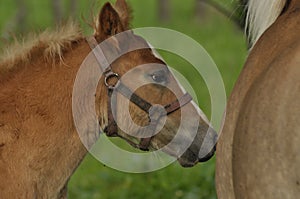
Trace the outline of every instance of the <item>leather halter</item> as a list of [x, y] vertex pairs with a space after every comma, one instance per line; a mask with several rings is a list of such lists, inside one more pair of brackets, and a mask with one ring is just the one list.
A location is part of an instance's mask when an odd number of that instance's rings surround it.
[[[93, 37], [87, 37], [86, 39], [93, 53], [97, 60], [99, 66], [104, 76], [104, 84], [106, 85], [108, 93], [108, 125], [104, 129], [104, 133], [109, 137], [121, 137], [131, 145], [144, 151], [148, 151], [150, 146], [151, 140], [153, 138], [157, 125], [161, 118], [170, 114], [174, 112], [187, 104], [192, 101], [192, 97], [187, 93], [180, 98], [163, 107], [154, 106], [150, 103], [137, 95], [133, 92], [125, 85], [119, 80], [119, 74], [114, 73], [103, 52], [96, 39], [92, 36]], [[149, 120], [151, 119], [153, 126], [148, 127], [150, 132], [147, 132], [147, 135], [151, 135], [150, 137], [142, 138], [141, 139], [139, 144], [136, 144], [130, 140], [118, 134], [118, 127], [116, 122], [114, 119], [114, 114], [112, 109], [111, 104], [116, 104], [116, 102], [112, 100], [112, 95], [114, 91], [117, 91], [141, 109], [148, 114]], [[115, 85], [109, 84], [108, 80], [114, 78], [118, 80], [118, 81]]]

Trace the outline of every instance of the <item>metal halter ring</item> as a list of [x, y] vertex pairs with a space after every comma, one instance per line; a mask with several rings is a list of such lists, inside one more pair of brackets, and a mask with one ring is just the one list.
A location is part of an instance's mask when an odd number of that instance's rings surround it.
[[105, 77], [104, 82], [106, 86], [110, 89], [114, 89], [116, 84], [112, 85], [111, 86], [108, 82], [109, 79], [116, 78], [118, 81], [119, 79], [119, 74], [111, 72], [112, 73], [108, 73]]

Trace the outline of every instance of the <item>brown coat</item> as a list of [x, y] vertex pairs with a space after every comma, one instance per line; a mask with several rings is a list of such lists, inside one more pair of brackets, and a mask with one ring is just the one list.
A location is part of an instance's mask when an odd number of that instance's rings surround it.
[[292, 0], [290, 6], [264, 34], [256, 44], [251, 52], [229, 100], [225, 125], [217, 149], [217, 168], [216, 179], [218, 198], [223, 199], [256, 199], [261, 198], [266, 199], [297, 198], [300, 194], [300, 157], [299, 153], [300, 149], [300, 38], [300, 1]]

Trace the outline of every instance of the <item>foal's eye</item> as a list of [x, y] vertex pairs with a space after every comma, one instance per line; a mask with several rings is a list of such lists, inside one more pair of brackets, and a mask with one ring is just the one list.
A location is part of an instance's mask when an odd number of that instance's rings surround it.
[[157, 83], [165, 83], [167, 80], [165, 71], [159, 71], [155, 72], [152, 74], [151, 75], [152, 80], [156, 82]]

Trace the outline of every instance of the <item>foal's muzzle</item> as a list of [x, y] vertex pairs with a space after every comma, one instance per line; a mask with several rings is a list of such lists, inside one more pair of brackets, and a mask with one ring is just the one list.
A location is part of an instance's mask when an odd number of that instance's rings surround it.
[[209, 160], [214, 156], [216, 149], [216, 145], [218, 137], [217, 133], [211, 128], [209, 127], [206, 133], [204, 140], [199, 139], [200, 136], [201, 138], [201, 132], [200, 132], [196, 135], [195, 139], [191, 145], [179, 159], [178, 157], [178, 162], [184, 167], [191, 167], [195, 166], [198, 162], [205, 162]]

